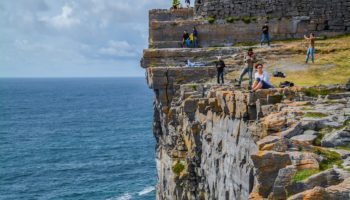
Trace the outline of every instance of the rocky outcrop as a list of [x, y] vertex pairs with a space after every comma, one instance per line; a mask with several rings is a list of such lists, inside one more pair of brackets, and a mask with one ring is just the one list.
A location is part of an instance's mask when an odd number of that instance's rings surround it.
[[[153, 131], [156, 141], [156, 161], [158, 178], [156, 196], [158, 200], [200, 200], [271, 199], [275, 200], [294, 199], [311, 199], [344, 200], [349, 199], [350, 143], [349, 137], [350, 105], [350, 93], [344, 85], [312, 87], [277, 88], [250, 92], [244, 88], [237, 88], [230, 83], [221, 85], [213, 84], [213, 79], [217, 73], [214, 64], [217, 56], [223, 56], [227, 65], [226, 71], [237, 71], [242, 65], [243, 53], [248, 47], [216, 47], [195, 49], [187, 48], [168, 48], [179, 46], [183, 29], [191, 30], [196, 25], [200, 35], [200, 45], [204, 47], [213, 45], [230, 46], [234, 43], [244, 41], [255, 41], [265, 19], [257, 18], [248, 24], [240, 20], [230, 23], [220, 20], [212, 24], [200, 18], [197, 12], [204, 12], [204, 16], [217, 10], [211, 3], [227, 4], [234, 3], [236, 7], [220, 8], [225, 10], [223, 17], [240, 7], [236, 1], [200, 1], [196, 1], [195, 15], [190, 9], [166, 10], [150, 10], [150, 49], [144, 50], [141, 66], [146, 70], [147, 84], [154, 92], [154, 102]], [[298, 7], [289, 10], [277, 19], [270, 19], [271, 32], [274, 37], [282, 39], [302, 36], [308, 30], [315, 30], [314, 23], [310, 17], [300, 17], [300, 13], [307, 12]], [[257, 49], [261, 61], [269, 55], [288, 56], [288, 51], [283, 52], [273, 49]], [[329, 35], [344, 33], [337, 29], [330, 31], [321, 27], [316, 29]], [[189, 59], [193, 62], [205, 63], [200, 67], [187, 67], [185, 62]], [[268, 3], [276, 4], [275, 8], [287, 6], [282, 2], [269, 1]], [[323, 5], [312, 7], [316, 11], [324, 9]], [[259, 4], [256, 0], [239, 4]], [[266, 17], [265, 11], [257, 14]], [[343, 5], [343, 1], [339, 1], [336, 5]], [[302, 4], [307, 0], [297, 1]], [[320, 24], [325, 23], [322, 17]], [[312, 16], [318, 14], [310, 12]]]
[[[345, 124], [349, 118], [340, 114], [344, 108], [334, 103], [334, 107], [329, 107], [329, 100], [319, 101], [306, 101], [299, 89], [277, 89], [263, 90], [253, 93], [246, 92], [228, 85], [220, 86], [205, 83], [207, 78], [203, 75], [198, 77], [203, 84], [190, 83], [175, 79], [171, 82], [164, 81], [161, 85], [154, 75], [160, 74], [166, 69], [160, 68], [149, 68], [153, 75], [149, 78], [150, 87], [154, 89], [156, 93], [154, 108], [154, 133], [157, 140], [157, 168], [158, 172], [157, 199], [261, 199], [265, 198], [280, 199], [287, 199], [288, 195], [300, 194], [316, 187], [326, 188], [342, 183], [349, 173], [336, 168], [332, 169], [332, 165], [339, 166], [342, 161], [340, 157], [330, 158], [329, 151], [315, 145], [315, 141], [319, 136], [321, 129], [332, 127], [337, 131], [333, 124]], [[293, 182], [295, 176], [304, 170], [321, 170], [317, 174], [301, 182]], [[328, 114], [324, 119], [312, 119], [308, 113], [317, 113], [319, 109]], [[320, 120], [329, 126], [320, 128], [317, 124]], [[269, 112], [264, 111], [263, 107], [270, 107]], [[349, 98], [344, 103], [348, 107]], [[321, 168], [326, 162], [327, 168]], [[325, 108], [333, 109], [331, 113]], [[331, 129], [326, 129], [332, 134]], [[173, 70], [177, 68], [167, 68]]]
[[[295, 1], [291, 0], [273, 1], [268, 0], [256, 1], [245, 1], [231, 0], [227, 1], [211, 0], [200, 0], [195, 3], [195, 12], [191, 9], [151, 10], [149, 14], [149, 48], [181, 48], [182, 36], [184, 30], [191, 32], [194, 26], [197, 28], [199, 35], [199, 46], [204, 47], [231, 46], [237, 43], [244, 42], [250, 42], [259, 43], [262, 26], [268, 21], [270, 29], [270, 35], [273, 40], [280, 40], [294, 38], [303, 38], [305, 33], [312, 32], [319, 36], [321, 35], [332, 36], [341, 34], [350, 33], [350, 15], [348, 11], [350, 7], [349, 3], [345, 0], [328, 1], [324, 0], [320, 1], [308, 0]], [[208, 17], [211, 17], [213, 21], [209, 22]]]

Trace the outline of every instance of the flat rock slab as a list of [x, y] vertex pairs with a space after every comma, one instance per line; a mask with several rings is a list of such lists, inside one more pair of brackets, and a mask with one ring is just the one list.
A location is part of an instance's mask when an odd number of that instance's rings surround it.
[[304, 135], [298, 135], [291, 138], [292, 141], [296, 141], [302, 143], [307, 143], [311, 144], [317, 137], [317, 135], [307, 134], [308, 135], [302, 134]]

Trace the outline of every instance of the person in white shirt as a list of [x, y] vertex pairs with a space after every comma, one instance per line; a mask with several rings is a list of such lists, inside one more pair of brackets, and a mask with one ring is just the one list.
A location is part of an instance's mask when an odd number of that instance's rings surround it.
[[256, 72], [255, 75], [255, 80], [252, 86], [252, 90], [255, 91], [259, 89], [266, 89], [273, 88], [273, 87], [270, 82], [269, 76], [267, 72], [263, 71], [263, 65], [261, 64], [257, 64], [255, 67]]

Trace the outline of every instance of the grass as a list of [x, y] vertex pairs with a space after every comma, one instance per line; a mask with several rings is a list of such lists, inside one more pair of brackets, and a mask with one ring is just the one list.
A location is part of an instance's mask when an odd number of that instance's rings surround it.
[[326, 134], [322, 132], [318, 132], [320, 133], [318, 134], [316, 139], [313, 141], [313, 145], [317, 146], [321, 146], [321, 142], [325, 135]]
[[313, 153], [315, 153], [322, 156], [324, 158], [323, 159], [319, 164], [319, 169], [309, 169], [301, 170], [297, 171], [295, 175], [292, 178], [292, 182], [295, 183], [300, 182], [304, 180], [313, 175], [325, 170], [329, 169], [333, 167], [333, 165], [337, 165], [338, 167], [342, 168], [342, 164], [343, 162], [340, 155], [336, 152], [319, 148]]
[[326, 170], [333, 167], [333, 165], [337, 165], [338, 167], [342, 168], [342, 164], [343, 162], [339, 153], [333, 151], [322, 149], [318, 149], [313, 153], [315, 153], [322, 156], [323, 158], [323, 159], [319, 164], [319, 169], [322, 171]]
[[[350, 76], [350, 63], [349, 59], [350, 51], [350, 34], [335, 37], [322, 40], [316, 40], [315, 55], [315, 64], [309, 64], [307, 69], [303, 70], [293, 71], [287, 71], [288, 81], [294, 82], [297, 86], [317, 85], [324, 84], [345, 84]], [[284, 50], [293, 53], [292, 59], [302, 64], [305, 59], [306, 48], [306, 44], [303, 43], [304, 40], [296, 40], [298, 41], [284, 42], [277, 42], [277, 43], [285, 45], [281, 50]], [[276, 82], [281, 80], [275, 80]], [[324, 67], [329, 66], [331, 67]]]
[[305, 113], [302, 117], [309, 118], [322, 118], [328, 116], [328, 115], [323, 113], [317, 112], [309, 112]]
[[312, 88], [304, 88], [300, 91], [302, 92], [307, 96], [316, 97], [320, 95], [327, 95], [329, 94], [338, 92], [338, 91], [327, 89], [318, 88], [314, 88], [310, 87]]
[[180, 174], [185, 168], [184, 164], [180, 163], [182, 162], [178, 162], [172, 167], [172, 171], [177, 175], [181, 175]]
[[231, 17], [226, 17], [225, 20], [227, 23], [234, 23], [232, 22], [236, 21], [240, 20], [240, 17], [234, 16], [229, 16]]
[[338, 146], [336, 147], [335, 148], [335, 149], [342, 150], [350, 151], [350, 147], [348, 146]]
[[208, 23], [213, 24], [215, 21], [215, 17], [211, 16], [208, 16], [207, 19]]
[[304, 169], [306, 170], [301, 170], [297, 171], [295, 175], [292, 178], [292, 182], [295, 183], [300, 182], [315, 174], [319, 173], [321, 171], [318, 169]]

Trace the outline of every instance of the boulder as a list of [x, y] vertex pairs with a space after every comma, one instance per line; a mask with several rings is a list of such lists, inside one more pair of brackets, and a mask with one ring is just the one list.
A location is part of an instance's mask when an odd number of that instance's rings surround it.
[[347, 177], [342, 170], [331, 168], [333, 169], [330, 169], [314, 175], [301, 182], [297, 183], [293, 183], [293, 184], [286, 187], [287, 190], [289, 194], [295, 194], [311, 189], [315, 187], [323, 187], [323, 188], [338, 184], [342, 182]]
[[319, 167], [319, 160], [321, 160], [321, 158], [317, 155], [313, 153], [309, 152], [302, 152], [297, 151], [293, 152], [289, 152], [290, 158], [294, 166], [296, 166], [298, 170], [309, 169], [318, 169]]
[[291, 140], [296, 142], [301, 143], [312, 144], [312, 143], [317, 137], [317, 135], [307, 134], [302, 134], [304, 135], [300, 135], [292, 137]]
[[348, 129], [342, 129], [344, 130], [337, 131], [327, 135], [322, 139], [321, 144], [324, 147], [328, 147], [345, 146], [350, 146], [350, 131], [346, 130]]
[[258, 192], [261, 196], [266, 197], [270, 194], [271, 191], [276, 178], [278, 174], [280, 169], [285, 168], [286, 166], [291, 164], [291, 162], [288, 154], [284, 153], [277, 152], [271, 151], [261, 151], [256, 154], [252, 155], [251, 158], [257, 171], [256, 170], [256, 175], [259, 186], [258, 187]]
[[326, 188], [320, 187], [316, 187], [312, 189], [306, 191], [299, 194], [294, 195], [287, 199], [290, 200], [302, 200], [306, 199], [311, 200], [346, 200], [350, 199], [350, 178], [348, 178], [341, 183], [337, 185], [330, 186]]

